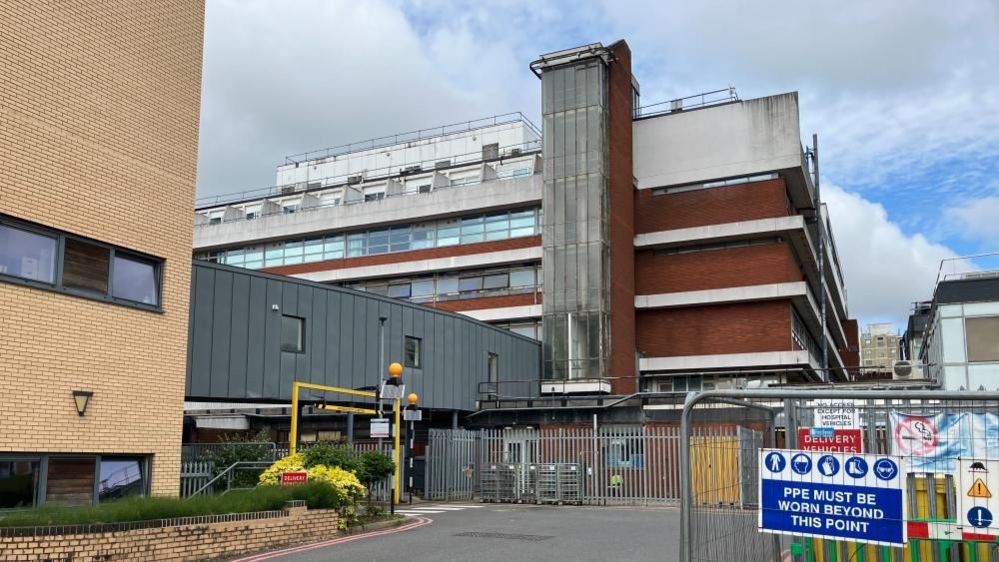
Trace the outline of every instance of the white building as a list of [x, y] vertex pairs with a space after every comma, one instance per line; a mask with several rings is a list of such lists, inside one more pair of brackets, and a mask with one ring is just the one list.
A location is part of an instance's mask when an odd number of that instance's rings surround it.
[[936, 287], [920, 357], [926, 365], [929, 377], [937, 381], [946, 390], [975, 389], [999, 390], [999, 270], [984, 271], [975, 270], [941, 275]]

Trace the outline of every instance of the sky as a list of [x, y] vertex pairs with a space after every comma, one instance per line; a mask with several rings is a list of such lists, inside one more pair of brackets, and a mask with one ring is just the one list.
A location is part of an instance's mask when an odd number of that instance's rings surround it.
[[[789, 91], [799, 91], [803, 143], [818, 133], [823, 201], [827, 203], [847, 286], [850, 314], [862, 323], [893, 322], [902, 329], [913, 301], [930, 299], [942, 259], [999, 250], [999, 0], [959, 0], [946, 4], [921, 0], [838, 1], [704, 0], [698, 2], [462, 0], [207, 0], [198, 181], [199, 197], [273, 186], [276, 167], [286, 155], [407, 131], [516, 111], [540, 122], [540, 84], [528, 66], [540, 54], [589, 43], [627, 40], [633, 53], [633, 72], [640, 84], [643, 105], [734, 85], [743, 100]], [[977, 260], [978, 267], [997, 267], [999, 261]], [[965, 262], [946, 262], [945, 268], [962, 267]]]

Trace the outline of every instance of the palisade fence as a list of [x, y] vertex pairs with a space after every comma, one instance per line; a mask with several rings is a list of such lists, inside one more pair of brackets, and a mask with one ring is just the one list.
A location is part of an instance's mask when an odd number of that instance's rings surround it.
[[[646, 505], [676, 505], [680, 499], [680, 428], [675, 425], [581, 427], [557, 427], [467, 430], [461, 429], [430, 429], [426, 454], [425, 497], [432, 500], [469, 500], [477, 497], [485, 501]], [[712, 489], [716, 500], [737, 503], [750, 499], [756, 501], [756, 452], [763, 443], [763, 433], [757, 429], [732, 425], [706, 424], [695, 432], [694, 459], [705, 473], [712, 472], [715, 480], [694, 482], [706, 492]], [[718, 483], [723, 483], [726, 491], [718, 491]], [[548, 475], [559, 474], [554, 483]]]
[[[271, 463], [289, 454], [289, 443], [259, 442], [229, 442], [227, 443], [182, 444], [180, 492], [180, 497], [189, 497], [203, 488], [220, 473], [230, 467], [221, 459], [232, 459], [232, 449], [239, 449], [239, 460]], [[394, 459], [393, 441], [389, 440], [382, 441], [363, 441], [355, 442], [349, 446], [356, 456], [369, 451], [380, 451]], [[392, 481], [390, 477], [385, 480], [370, 487], [371, 497], [376, 501], [390, 501]], [[237, 467], [232, 471], [243, 476], [239, 481], [246, 485], [254, 480], [264, 469], [254, 465]], [[224, 493], [228, 490], [225, 482], [219, 482], [220, 486], [208, 491], [212, 493]], [[298, 450], [307, 448], [313, 443], [301, 443]]]
[[[902, 562], [955, 562], [999, 561], [999, 543], [993, 540], [963, 541], [962, 533], [981, 531], [959, 526], [964, 513], [958, 513], [959, 499], [966, 491], [957, 489], [957, 457], [999, 460], [999, 392], [969, 392], [898, 390], [801, 390], [763, 389], [710, 391], [688, 395], [681, 418], [680, 445], [681, 561], [729, 562], [733, 560], [815, 562], [857, 561]], [[835, 402], [837, 410], [851, 412], [854, 427], [861, 430], [863, 453], [899, 455], [906, 488], [904, 514], [911, 533], [905, 548], [787, 535], [764, 534], [759, 531], [760, 510], [757, 499], [759, 447], [797, 449], [800, 430], [819, 424], [818, 410]], [[752, 441], [705, 438], [703, 424], [720, 418], [754, 432]], [[916, 538], [912, 524], [948, 529], [947, 539]], [[726, 465], [705, 464], [704, 459], [722, 459], [740, 455], [738, 481], [733, 480]]]

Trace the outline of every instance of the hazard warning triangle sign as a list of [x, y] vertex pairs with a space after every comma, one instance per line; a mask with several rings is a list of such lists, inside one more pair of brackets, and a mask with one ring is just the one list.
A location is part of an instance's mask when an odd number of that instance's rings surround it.
[[977, 478], [967, 493], [967, 497], [982, 498], [991, 498], [992, 494], [984, 482], [981, 478]]

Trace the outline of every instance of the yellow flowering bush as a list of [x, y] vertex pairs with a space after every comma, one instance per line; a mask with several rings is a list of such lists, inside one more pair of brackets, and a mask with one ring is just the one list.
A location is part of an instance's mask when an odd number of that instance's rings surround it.
[[343, 469], [339, 467], [329, 467], [322, 465], [317, 465], [307, 470], [309, 481], [322, 481], [330, 483], [336, 489], [341, 490], [349, 501], [353, 503], [363, 499], [367, 492], [366, 487], [362, 484], [354, 473]]
[[279, 485], [282, 472], [299, 472], [305, 470], [304, 463], [304, 456], [300, 453], [296, 453], [285, 457], [278, 460], [267, 469], [260, 475], [259, 483], [262, 485]]
[[280, 485], [282, 472], [307, 472], [309, 482], [322, 482], [328, 484], [337, 497], [337, 504], [343, 506], [338, 510], [345, 524], [355, 518], [356, 512], [356, 504], [367, 494], [367, 489], [359, 480], [354, 472], [338, 467], [331, 467], [323, 465], [317, 465], [305, 468], [305, 458], [300, 452], [278, 460], [261, 474], [259, 485], [264, 486]]

